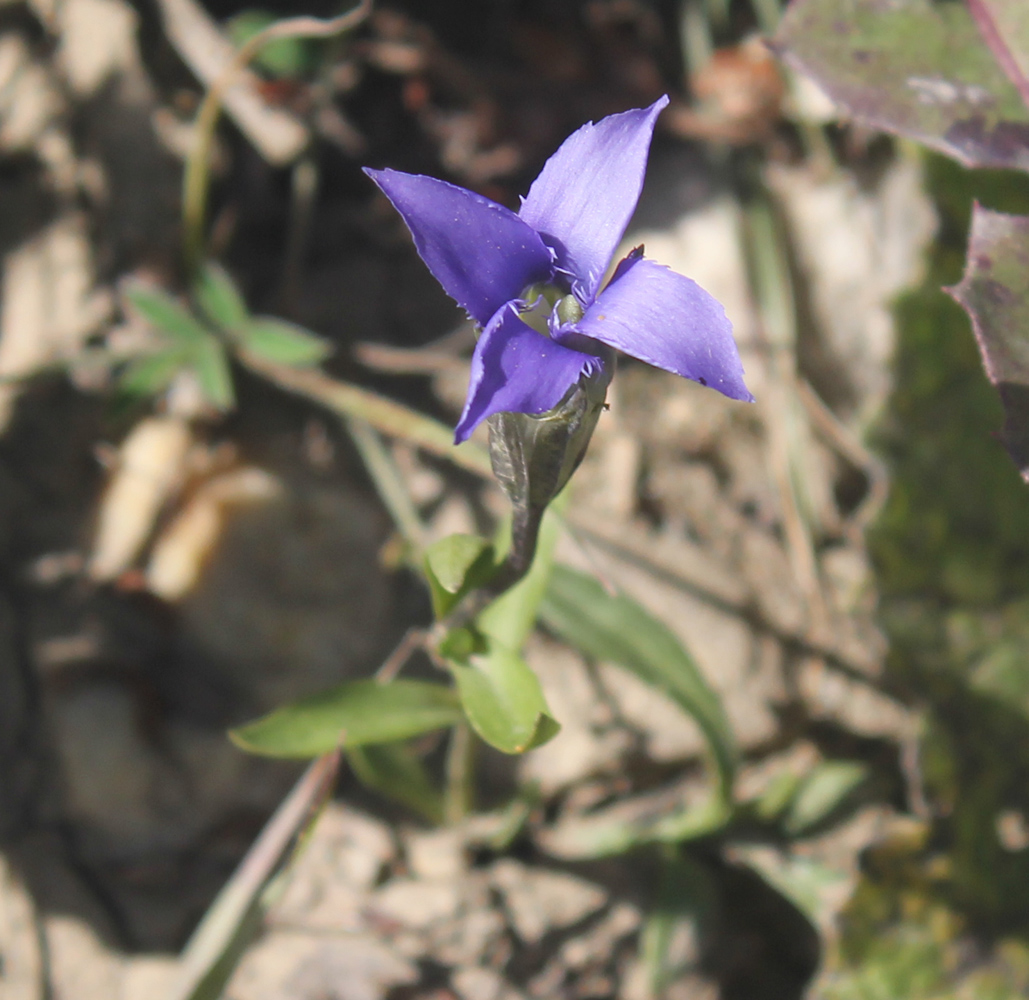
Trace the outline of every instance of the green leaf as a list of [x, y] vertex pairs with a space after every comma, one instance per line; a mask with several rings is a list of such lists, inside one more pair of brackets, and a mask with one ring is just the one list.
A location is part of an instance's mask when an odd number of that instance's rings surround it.
[[960, 284], [947, 290], [962, 306], [970, 316], [988, 377], [998, 390], [1006, 413], [1003, 440], [1024, 479], [1029, 483], [1029, 216], [1008, 215], [975, 205], [973, 213], [965, 273]]
[[519, 650], [535, 626], [543, 596], [547, 589], [553, 564], [553, 553], [561, 528], [560, 512], [568, 501], [566, 492], [551, 504], [543, 519], [532, 567], [522, 580], [504, 593], [481, 612], [477, 619], [479, 629], [496, 640], [502, 647]]
[[686, 969], [671, 961], [671, 947], [674, 934], [679, 928], [688, 927], [694, 937], [700, 937], [702, 927], [708, 930], [718, 911], [718, 888], [709, 869], [684, 853], [677, 857], [664, 859], [654, 902], [643, 927], [640, 943], [641, 957], [646, 970], [650, 996], [664, 996], [667, 986]]
[[496, 569], [493, 545], [479, 536], [464, 534], [453, 534], [429, 546], [425, 555], [425, 570], [431, 593], [435, 615], [440, 620], [469, 592], [485, 583]]
[[826, 761], [816, 766], [803, 780], [790, 804], [782, 825], [789, 835], [799, 835], [817, 826], [831, 816], [867, 776], [867, 768], [861, 763], [844, 761]]
[[123, 394], [135, 398], [147, 398], [155, 396], [165, 389], [175, 376], [188, 362], [188, 358], [179, 347], [138, 357], [129, 362], [118, 377], [118, 388]]
[[382, 685], [373, 679], [346, 682], [328, 691], [280, 708], [259, 719], [230, 731], [230, 738], [243, 749], [262, 755], [285, 758], [306, 758], [328, 752], [341, 744], [348, 748], [370, 744], [394, 742], [454, 724], [461, 716], [457, 698], [451, 688], [428, 682], [401, 679]]
[[[877, 127], [915, 139], [970, 166], [1005, 167], [1029, 170], [1029, 110], [1012, 78], [1002, 69], [976, 24], [966, 3], [910, 0], [793, 0], [785, 12], [774, 44], [792, 64], [811, 77], [852, 116]], [[1024, 28], [1020, 37], [1024, 45], [1029, 29]], [[1025, 0], [1012, 0], [1024, 11]]]
[[504, 753], [518, 754], [546, 742], [560, 731], [560, 725], [551, 717], [537, 676], [519, 655], [491, 638], [487, 638], [484, 651], [471, 654], [465, 662], [450, 660], [448, 664], [455, 678], [461, 702], [470, 723], [482, 739]]
[[736, 750], [731, 728], [718, 695], [709, 686], [692, 658], [671, 631], [625, 594], [612, 596], [593, 578], [563, 566], [555, 566], [540, 610], [542, 620], [548, 628], [593, 659], [618, 664], [673, 699], [699, 726], [707, 739], [719, 772], [722, 791], [727, 798], [730, 792], [736, 763]]
[[[293, 78], [303, 75], [312, 65], [312, 45], [307, 39], [288, 37], [270, 41], [260, 49], [254, 61], [274, 77]], [[277, 14], [257, 9], [242, 10], [225, 24], [229, 35], [235, 46], [240, 47], [252, 37], [278, 20]]]
[[155, 329], [171, 338], [187, 349], [193, 350], [211, 340], [211, 333], [193, 317], [189, 311], [167, 293], [159, 289], [137, 286], [128, 289], [124, 295], [133, 308]]
[[259, 358], [275, 363], [298, 367], [311, 367], [317, 365], [332, 353], [333, 346], [325, 340], [296, 325], [271, 317], [259, 317], [248, 320], [237, 332], [243, 347]]
[[227, 411], [234, 405], [235, 397], [230, 367], [222, 344], [211, 337], [191, 352], [190, 360], [203, 393], [210, 403], [220, 410]]
[[661, 790], [624, 799], [585, 815], [574, 815], [564, 819], [538, 834], [539, 843], [549, 855], [568, 860], [583, 860], [620, 855], [637, 848], [654, 843], [678, 844], [709, 837], [723, 830], [733, 817], [733, 810], [721, 795], [713, 795], [698, 803], [683, 804], [682, 789]]
[[354, 773], [365, 786], [409, 808], [433, 824], [442, 824], [444, 817], [443, 796], [433, 783], [419, 757], [407, 746], [401, 743], [386, 743], [349, 748], [347, 758]]
[[244, 299], [227, 271], [217, 263], [208, 260], [204, 265], [198, 277], [193, 293], [199, 308], [210, 321], [226, 330], [235, 331], [247, 321], [249, 315]]

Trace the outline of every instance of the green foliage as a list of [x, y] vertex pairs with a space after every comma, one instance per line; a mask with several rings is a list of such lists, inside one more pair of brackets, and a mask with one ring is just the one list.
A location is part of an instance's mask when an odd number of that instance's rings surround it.
[[200, 270], [192, 294], [201, 318], [162, 290], [135, 286], [126, 292], [126, 301], [167, 343], [156, 350], [129, 361], [119, 375], [120, 392], [131, 398], [151, 397], [165, 390], [180, 370], [191, 368], [208, 403], [222, 411], [231, 409], [236, 401], [227, 350], [234, 345], [263, 361], [294, 367], [317, 366], [331, 353], [331, 344], [300, 327], [277, 318], [249, 316], [244, 299], [228, 274], [219, 264], [208, 262]]
[[931, 594], [950, 601], [984, 606], [1029, 590], [1029, 540], [1023, 526], [1029, 522], [1029, 493], [995, 436], [1003, 421], [1001, 406], [982, 370], [967, 316], [939, 287], [960, 281], [968, 221], [973, 199], [1000, 211], [1029, 213], [1029, 181], [1023, 175], [996, 171], [967, 171], [939, 157], [928, 158], [928, 180], [941, 214], [941, 234], [931, 253], [929, 272], [922, 287], [903, 296], [896, 305], [898, 340], [895, 364], [896, 388], [886, 415], [874, 433], [875, 442], [891, 463], [894, 473], [888, 503], [870, 535], [881, 587], [888, 596]]
[[208, 260], [200, 270], [193, 291], [194, 298], [200, 310], [211, 324], [226, 330], [236, 330], [247, 321], [249, 314], [245, 301], [229, 275], [221, 265]]
[[[885, 130], [915, 139], [970, 165], [1029, 169], [1029, 108], [981, 34], [966, 3], [925, 0], [896, 0], [886, 6], [876, 0], [793, 0], [784, 16], [776, 41], [791, 62], [819, 82], [825, 91], [854, 117]], [[1024, 55], [1029, 60], [1029, 28], [1008, 34], [1006, 40], [1022, 46]], [[1023, 0], [984, 0], [1002, 6]]]
[[737, 756], [731, 728], [718, 695], [710, 688], [693, 659], [670, 630], [626, 595], [610, 595], [597, 580], [565, 567], [556, 566], [541, 607], [541, 617], [547, 627], [592, 658], [618, 664], [673, 699], [698, 725], [705, 735], [717, 765], [723, 793], [729, 797]]
[[382, 743], [350, 748], [347, 752], [347, 759], [353, 772], [365, 786], [409, 808], [432, 824], [441, 824], [444, 818], [443, 795], [434, 784], [419, 756], [409, 747], [401, 743]]
[[784, 830], [791, 836], [799, 836], [824, 823], [835, 814], [867, 776], [867, 768], [862, 764], [844, 761], [827, 761], [817, 765], [799, 782], [794, 794], [790, 800], [783, 819]]
[[294, 324], [271, 317], [248, 318], [237, 330], [237, 342], [248, 351], [267, 361], [294, 367], [310, 367], [319, 364], [331, 354], [333, 348], [327, 341]]
[[451, 654], [448, 664], [454, 676], [462, 706], [473, 729], [486, 742], [505, 753], [518, 754], [546, 742], [558, 733], [560, 727], [550, 714], [537, 676], [519, 655], [490, 636], [484, 636], [477, 649], [463, 658], [452, 654], [458, 652], [452, 644], [448, 649]]
[[[929, 185], [940, 212], [941, 226], [923, 287], [905, 295], [897, 305], [898, 334], [894, 392], [874, 437], [891, 465], [891, 493], [870, 537], [881, 597], [881, 617], [890, 642], [889, 679], [894, 688], [926, 707], [928, 718], [920, 758], [928, 799], [939, 818], [934, 828], [934, 850], [948, 874], [944, 881], [924, 880], [913, 863], [904, 878], [876, 893], [867, 883], [858, 891], [856, 912], [879, 913], [858, 937], [876, 941], [902, 920], [916, 902], [946, 904], [991, 933], [1024, 922], [1029, 884], [1029, 860], [1000, 846], [996, 818], [1005, 808], [1026, 809], [1029, 780], [1029, 672], [1024, 665], [1024, 628], [1019, 624], [1029, 592], [1029, 493], [995, 434], [1004, 422], [1001, 406], [982, 369], [967, 316], [938, 287], [960, 281], [973, 200], [1003, 212], [1029, 213], [1029, 180], [1024, 175], [995, 171], [968, 171], [934, 155], [926, 160]], [[905, 913], [888, 911], [888, 898], [904, 898]]]
[[425, 553], [424, 568], [432, 599], [434, 612], [437, 619], [442, 619], [470, 592], [486, 583], [496, 568], [495, 554], [492, 544], [478, 536], [463, 534], [453, 534], [429, 546]]
[[[263, 46], [253, 61], [273, 77], [294, 78], [309, 72], [314, 62], [314, 50], [310, 40], [295, 37], [276, 39]], [[239, 48], [259, 32], [269, 27], [279, 19], [278, 15], [268, 11], [257, 9], [248, 9], [240, 12], [227, 22], [226, 26], [230, 39]]]
[[380, 743], [391, 743], [454, 724], [460, 717], [460, 709], [453, 690], [438, 684], [411, 680], [396, 680], [385, 684], [371, 680], [348, 681], [330, 690], [277, 709], [263, 717], [231, 731], [229, 735], [238, 746], [253, 753], [280, 758], [306, 758], [326, 753], [340, 746], [351, 748]]
[[126, 299], [133, 309], [165, 339], [166, 345], [154, 352], [132, 360], [121, 373], [118, 386], [125, 395], [136, 397], [157, 393], [165, 389], [180, 369], [192, 369], [207, 401], [219, 410], [229, 410], [234, 403], [231, 375], [223, 344], [183, 306], [162, 290], [137, 286], [126, 291]]
[[477, 625], [480, 631], [496, 640], [500, 645], [513, 650], [520, 649], [536, 625], [541, 603], [548, 586], [553, 565], [553, 552], [561, 529], [559, 516], [568, 495], [564, 494], [551, 504], [543, 518], [533, 564], [524, 578], [492, 602], [477, 618]]

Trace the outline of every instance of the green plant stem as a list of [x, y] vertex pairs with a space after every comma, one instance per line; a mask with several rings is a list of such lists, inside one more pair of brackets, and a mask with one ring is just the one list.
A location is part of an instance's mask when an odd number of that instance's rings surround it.
[[766, 36], [771, 37], [775, 33], [782, 15], [782, 8], [780, 0], [750, 0], [761, 31]]
[[474, 772], [475, 740], [469, 725], [465, 722], [459, 722], [452, 728], [446, 763], [446, 785], [444, 795], [444, 818], [447, 825], [455, 825], [467, 817], [474, 808], [474, 792], [473, 788]]
[[488, 479], [493, 476], [488, 454], [480, 446], [467, 442], [455, 447], [452, 430], [438, 421], [368, 390], [333, 379], [316, 370], [296, 368], [268, 361], [240, 349], [236, 356], [247, 368], [281, 388], [316, 402], [344, 418], [355, 418], [365, 421], [382, 434], [402, 439], [426, 451], [444, 458], [477, 475]]
[[388, 450], [376, 432], [366, 421], [353, 417], [343, 420], [357, 448], [382, 500], [415, 558], [419, 560], [425, 544], [425, 530], [413, 501], [401, 474]]
[[185, 264], [188, 278], [192, 278], [198, 271], [204, 257], [204, 230], [209, 187], [210, 157], [216, 125], [222, 109], [223, 97], [236, 77], [267, 44], [285, 38], [329, 38], [353, 28], [367, 17], [372, 7], [372, 0], [360, 0], [357, 6], [337, 18], [326, 20], [310, 17], [298, 17], [280, 21], [257, 33], [242, 46], [207, 92], [198, 110], [194, 126], [194, 142], [186, 163], [183, 181], [183, 231]]

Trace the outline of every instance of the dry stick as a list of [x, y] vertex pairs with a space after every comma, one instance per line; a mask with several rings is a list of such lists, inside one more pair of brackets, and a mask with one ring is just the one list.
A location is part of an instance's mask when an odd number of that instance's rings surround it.
[[242, 945], [239, 939], [269, 883], [290, 859], [297, 844], [316, 818], [333, 790], [340, 763], [340, 754], [338, 750], [315, 759], [266, 825], [187, 943], [180, 960], [180, 977], [166, 1000], [190, 1000], [221, 996], [221, 988], [214, 981], [223, 970], [223, 964], [231, 959], [233, 948]]
[[230, 63], [208, 90], [199, 108], [195, 123], [194, 144], [187, 161], [183, 184], [183, 217], [185, 262], [188, 274], [195, 274], [202, 260], [211, 147], [224, 96], [237, 74], [241, 72], [265, 45], [273, 41], [288, 38], [328, 38], [353, 28], [367, 17], [371, 10], [373, 0], [361, 0], [357, 6], [339, 17], [327, 20], [304, 16], [280, 21], [257, 33], [240, 48]]
[[759, 312], [759, 326], [768, 347], [768, 398], [763, 414], [768, 432], [770, 461], [783, 513], [783, 523], [790, 559], [807, 601], [814, 625], [823, 626], [829, 617], [822, 594], [814, 545], [801, 496], [803, 470], [800, 461], [807, 429], [806, 418], [797, 398], [796, 345], [796, 316], [792, 282], [785, 260], [785, 250], [768, 193], [762, 188], [745, 211], [752, 286]]
[[807, 381], [800, 378], [797, 385], [798, 395], [807, 410], [814, 428], [838, 454], [865, 474], [869, 481], [868, 495], [849, 519], [854, 528], [860, 531], [873, 521], [886, 501], [889, 490], [889, 479], [884, 463], [871, 452], [850, 429], [846, 427]]
[[427, 630], [411, 627], [407, 631], [399, 643], [382, 663], [375, 673], [374, 678], [378, 684], [387, 684], [393, 681], [413, 654], [419, 650], [427, 647], [430, 634]]

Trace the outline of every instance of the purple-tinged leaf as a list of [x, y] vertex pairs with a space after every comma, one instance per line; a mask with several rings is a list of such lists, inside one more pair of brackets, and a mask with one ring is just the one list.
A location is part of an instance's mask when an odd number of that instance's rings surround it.
[[978, 27], [981, 35], [1001, 67], [1018, 90], [1025, 104], [1029, 108], [1029, 4], [1024, 0], [967, 0], [968, 8]]
[[947, 290], [965, 309], [971, 318], [988, 377], [998, 389], [1006, 413], [1003, 440], [1025, 480], [1029, 483], [1029, 216], [1009, 215], [984, 209], [977, 205], [974, 210], [964, 277], [959, 284]]
[[[918, 140], [970, 166], [1002, 167], [1029, 170], [1029, 111], [1015, 85], [998, 63], [964, 3], [922, 0], [793, 0], [784, 16], [775, 44], [788, 62], [817, 81], [833, 100], [859, 121]], [[991, 0], [991, 7], [1006, 7], [1002, 0]], [[1007, 0], [1015, 8], [1026, 0]]]

